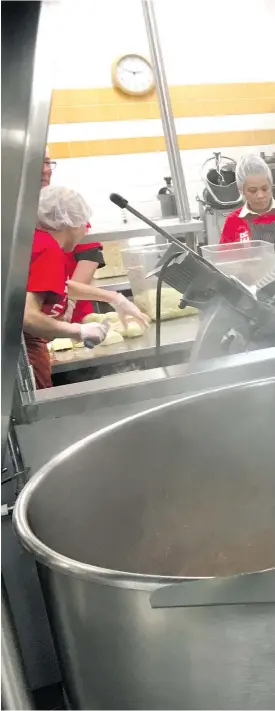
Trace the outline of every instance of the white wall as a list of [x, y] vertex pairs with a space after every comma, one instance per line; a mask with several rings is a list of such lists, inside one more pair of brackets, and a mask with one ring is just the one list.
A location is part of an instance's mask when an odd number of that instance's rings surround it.
[[[168, 81], [169, 85], [188, 84], [275, 81], [274, 59], [275, 0], [232, 0], [225, 2], [216, 0], [155, 0], [155, 4]], [[118, 55], [134, 50], [149, 55], [145, 27], [140, 0], [64, 0], [60, 13], [60, 28], [54, 80], [54, 88], [90, 88], [111, 86], [111, 64]], [[142, 154], [58, 160], [58, 167], [52, 181], [76, 187], [90, 200], [94, 210], [93, 225], [95, 229], [110, 228], [121, 221], [121, 214], [107, 199], [111, 191], [121, 192], [148, 216], [157, 217], [161, 211], [156, 196], [165, 175], [170, 173], [166, 153]], [[50, 126], [49, 142], [98, 139], [163, 134], [160, 120], [70, 124]], [[181, 133], [245, 130], [275, 127], [275, 114], [251, 115], [177, 119], [176, 130]], [[181, 152], [191, 209], [197, 211], [196, 195], [202, 191], [201, 166], [213, 149]], [[251, 148], [216, 146], [216, 149], [236, 159], [244, 152], [251, 152]], [[274, 146], [255, 146], [256, 151], [265, 150], [272, 153]]]
[[[53, 175], [53, 183], [63, 184], [78, 190], [88, 199], [93, 209], [92, 224], [94, 230], [101, 231], [121, 225], [122, 221], [121, 211], [109, 201], [109, 193], [114, 192], [121, 193], [138, 209], [153, 219], [160, 216], [160, 205], [157, 199], [157, 193], [163, 182], [163, 177], [170, 174], [167, 157], [165, 153], [144, 154], [82, 158], [66, 160], [59, 160], [57, 169]], [[195, 215], [198, 211], [196, 196], [202, 193], [203, 185], [200, 178], [202, 163], [211, 156], [211, 151], [207, 150], [181, 151], [181, 153], [191, 210]], [[236, 148], [224, 147], [223, 154], [236, 159], [245, 153], [252, 151], [246, 147]], [[264, 150], [271, 153], [275, 146], [257, 146], [257, 151]], [[128, 222], [135, 223], [135, 218], [127, 213]]]
[[[154, 0], [168, 82], [174, 84], [274, 81], [274, 48], [275, 0], [206, 0]], [[60, 26], [54, 83], [54, 88], [98, 87], [111, 86], [110, 65], [118, 55], [131, 51], [148, 52], [147, 38], [140, 0], [63, 0], [59, 18]]]

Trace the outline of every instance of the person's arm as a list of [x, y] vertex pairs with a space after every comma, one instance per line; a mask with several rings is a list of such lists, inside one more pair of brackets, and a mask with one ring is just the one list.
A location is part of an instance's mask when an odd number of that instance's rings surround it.
[[98, 287], [93, 284], [89, 286], [69, 280], [67, 283], [68, 289], [68, 295], [69, 299], [80, 300], [88, 300], [99, 301], [110, 304], [117, 312], [120, 319], [125, 326], [126, 324], [126, 317], [131, 317], [144, 327], [147, 327], [150, 319], [144, 314], [140, 310], [136, 305], [121, 294], [116, 292], [111, 292]]
[[35, 337], [43, 338], [50, 341], [56, 338], [71, 338], [75, 340], [80, 340], [81, 336], [81, 329], [79, 324], [71, 324], [52, 318], [41, 311], [44, 299], [44, 295], [40, 293], [27, 292], [25, 307], [23, 326], [24, 331]]
[[88, 285], [88, 284], [79, 283], [73, 279], [69, 279], [67, 283], [68, 291], [68, 297], [76, 301], [79, 300], [85, 300], [100, 301], [106, 303], [114, 303], [119, 301], [119, 297], [120, 295], [115, 292], [111, 292], [102, 288], [97, 287], [94, 283]]
[[[94, 274], [98, 266], [98, 263], [86, 261], [82, 261], [77, 264], [72, 276], [74, 282], [90, 285], [93, 280]], [[64, 321], [71, 322], [73, 318], [75, 308], [77, 301], [69, 295], [68, 306], [66, 312], [64, 316]]]
[[90, 285], [94, 277], [95, 272], [97, 268], [102, 269], [105, 265], [102, 245], [99, 243], [90, 243], [88, 244], [81, 244], [77, 245], [74, 251], [74, 258], [76, 266], [71, 278], [74, 281]]
[[[73, 256], [75, 267], [71, 277], [73, 281], [90, 285], [93, 281], [94, 275], [97, 268], [101, 268], [105, 266], [102, 245], [99, 243], [90, 243], [92, 244], [78, 245], [77, 246], [74, 251]], [[75, 299], [69, 297], [68, 306], [64, 319], [69, 322], [73, 320], [76, 303], [77, 303]]]
[[82, 260], [77, 263], [72, 277], [72, 281], [90, 285], [93, 280], [96, 271], [98, 267], [98, 263], [92, 261]]
[[26, 300], [23, 326], [23, 330], [33, 336], [50, 341], [56, 338], [70, 338], [75, 341], [83, 341], [85, 345], [91, 348], [105, 340], [109, 327], [108, 323], [102, 324], [95, 324], [91, 323], [82, 325], [75, 323], [68, 323], [54, 319], [41, 312], [43, 301], [43, 295], [30, 292], [28, 291]]

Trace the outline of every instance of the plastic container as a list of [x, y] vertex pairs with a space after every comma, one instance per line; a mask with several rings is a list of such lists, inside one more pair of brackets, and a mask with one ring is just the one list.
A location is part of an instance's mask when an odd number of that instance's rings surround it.
[[201, 248], [203, 257], [213, 264], [228, 276], [235, 276], [248, 286], [254, 286], [275, 264], [275, 260], [274, 245], [260, 240], [244, 242], [210, 245]]
[[[122, 256], [124, 265], [128, 275], [134, 300], [137, 306], [154, 321], [156, 320], [156, 300], [157, 278], [154, 276], [146, 278], [149, 273], [155, 269], [169, 247], [168, 243], [159, 245], [152, 245], [144, 247], [129, 247], [122, 250]], [[195, 314], [196, 310], [188, 307], [184, 311], [179, 308], [181, 297], [178, 291], [167, 285], [163, 282], [162, 290], [161, 309], [161, 319], [162, 321]]]
[[123, 276], [126, 274], [121, 255], [121, 249], [124, 243], [122, 242], [103, 242], [103, 253], [105, 261], [106, 266], [100, 269], [97, 269], [94, 276], [96, 280], [106, 279], [107, 278]]

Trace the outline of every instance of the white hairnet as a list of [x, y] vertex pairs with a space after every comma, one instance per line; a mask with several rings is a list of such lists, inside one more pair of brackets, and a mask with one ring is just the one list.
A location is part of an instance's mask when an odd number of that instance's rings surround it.
[[80, 227], [88, 222], [91, 215], [91, 208], [81, 195], [74, 190], [59, 186], [51, 186], [49, 185], [41, 190], [38, 208], [38, 223], [54, 230], [60, 230], [66, 227]]
[[266, 163], [261, 157], [256, 155], [250, 154], [242, 157], [238, 162], [236, 168], [236, 180], [237, 186], [241, 194], [244, 190], [244, 185], [247, 178], [252, 176], [263, 175], [270, 181], [271, 185], [273, 184], [272, 174], [269, 167]]

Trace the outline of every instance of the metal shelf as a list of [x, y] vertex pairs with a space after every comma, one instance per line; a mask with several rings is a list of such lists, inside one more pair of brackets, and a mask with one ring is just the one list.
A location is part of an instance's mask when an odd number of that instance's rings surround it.
[[[140, 222], [135, 223], [137, 224], [128, 224], [124, 226], [122, 225], [112, 229], [107, 226], [98, 232], [92, 231], [86, 235], [82, 243], [88, 243], [92, 241], [97, 242], [123, 241], [132, 238], [151, 236], [156, 236], [159, 242], [160, 237], [156, 232], [148, 226], [144, 225]], [[192, 219], [189, 221], [181, 222], [177, 219], [164, 220], [163, 218], [155, 221], [159, 226], [166, 230], [170, 233], [182, 238], [187, 233], [202, 233], [204, 230], [204, 224], [202, 220], [198, 219]], [[161, 240], [163, 243], [163, 238]]]

